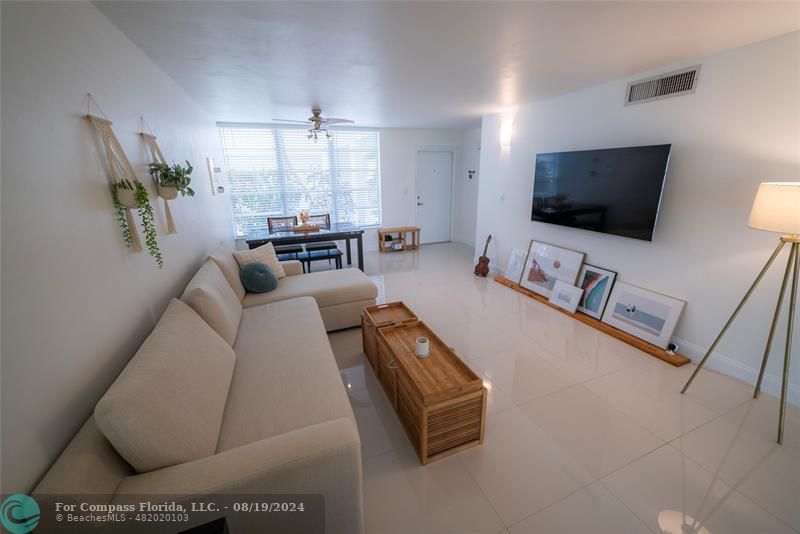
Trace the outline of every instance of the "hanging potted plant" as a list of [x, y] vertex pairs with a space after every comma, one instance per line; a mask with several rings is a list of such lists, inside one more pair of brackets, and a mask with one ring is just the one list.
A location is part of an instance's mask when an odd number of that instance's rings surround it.
[[135, 188], [127, 179], [126, 181], [114, 183], [111, 187], [112, 196], [117, 220], [125, 243], [128, 248], [134, 248], [134, 238], [132, 229], [129, 226], [128, 219], [126, 215], [126, 209], [133, 209], [137, 208], [135, 196]]
[[187, 160], [185, 168], [179, 164], [175, 164], [171, 166], [164, 163], [154, 163], [150, 164], [150, 173], [156, 183], [158, 191], [160, 197], [169, 200], [176, 199], [178, 192], [183, 196], [194, 196], [195, 192], [189, 186], [191, 179], [190, 174], [194, 171], [192, 166]]
[[145, 243], [149, 253], [155, 260], [159, 268], [163, 267], [163, 258], [158, 243], [153, 211], [149, 199], [149, 195], [144, 185], [138, 181], [122, 180], [112, 185], [112, 193], [117, 217], [126, 246], [133, 247], [133, 236], [125, 214], [125, 209], [136, 209], [140, 218], [145, 238]]
[[115, 204], [119, 204], [125, 208], [132, 209], [136, 209], [138, 206], [138, 202], [136, 199], [136, 188], [133, 182], [129, 180], [122, 180], [112, 185], [112, 192]]

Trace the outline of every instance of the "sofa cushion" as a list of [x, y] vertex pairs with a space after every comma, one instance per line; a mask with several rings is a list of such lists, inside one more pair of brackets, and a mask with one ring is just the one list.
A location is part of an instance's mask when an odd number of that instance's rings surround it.
[[270, 267], [279, 279], [287, 276], [278, 258], [273, 245], [271, 242], [254, 249], [234, 252], [234, 257], [239, 264], [240, 268], [245, 266], [250, 263], [259, 262], [264, 263]]
[[235, 341], [242, 312], [242, 305], [219, 268], [213, 260], [207, 260], [201, 267], [189, 283], [180, 299], [190, 306], [231, 346]]
[[215, 262], [222, 272], [227, 281], [240, 301], [243, 299], [246, 292], [240, 280], [240, 267], [233, 254], [233, 250], [223, 245], [219, 245], [209, 254], [209, 258]]
[[357, 269], [342, 269], [340, 270], [322, 271], [302, 275], [286, 277], [280, 280], [276, 289], [268, 293], [256, 294], [246, 294], [242, 304], [245, 308], [288, 299], [306, 296], [314, 297], [320, 308], [357, 301], [376, 299], [378, 290], [374, 283], [361, 271]]
[[214, 454], [235, 362], [233, 350], [186, 304], [173, 299], [153, 331], [96, 406], [94, 416], [97, 426], [122, 457], [138, 472], [144, 472], [205, 457]]
[[239, 335], [235, 344], [236, 364], [218, 443], [218, 452], [325, 421], [346, 417], [356, 422], [317, 307], [312, 298], [299, 298], [252, 308], [244, 310]]

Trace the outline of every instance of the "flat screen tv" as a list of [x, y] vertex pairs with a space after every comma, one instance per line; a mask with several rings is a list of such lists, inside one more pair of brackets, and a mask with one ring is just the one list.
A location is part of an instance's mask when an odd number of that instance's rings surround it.
[[537, 154], [531, 220], [650, 241], [653, 236], [669, 160], [671, 144], [620, 148]]

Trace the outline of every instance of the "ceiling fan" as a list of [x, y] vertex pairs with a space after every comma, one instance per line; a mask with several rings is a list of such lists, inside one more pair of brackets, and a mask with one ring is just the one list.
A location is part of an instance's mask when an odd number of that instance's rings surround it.
[[324, 134], [326, 138], [330, 138], [328, 127], [338, 124], [355, 123], [352, 120], [340, 118], [326, 118], [321, 116], [321, 108], [316, 107], [312, 108], [312, 116], [305, 121], [282, 119], [273, 119], [273, 121], [306, 124], [312, 126], [308, 131], [307, 138], [316, 142], [320, 134]]

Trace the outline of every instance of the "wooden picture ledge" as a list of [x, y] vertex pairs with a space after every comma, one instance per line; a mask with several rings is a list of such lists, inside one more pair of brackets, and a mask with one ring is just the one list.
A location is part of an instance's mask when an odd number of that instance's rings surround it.
[[549, 303], [548, 299], [513, 282], [502, 276], [496, 276], [495, 281], [516, 291], [532, 298], [572, 318], [626, 343], [640, 350], [672, 365], [678, 367], [690, 362], [689, 358], [680, 354], [671, 354], [659, 347], [638, 338], [588, 315], [580, 313], [570, 313]]

